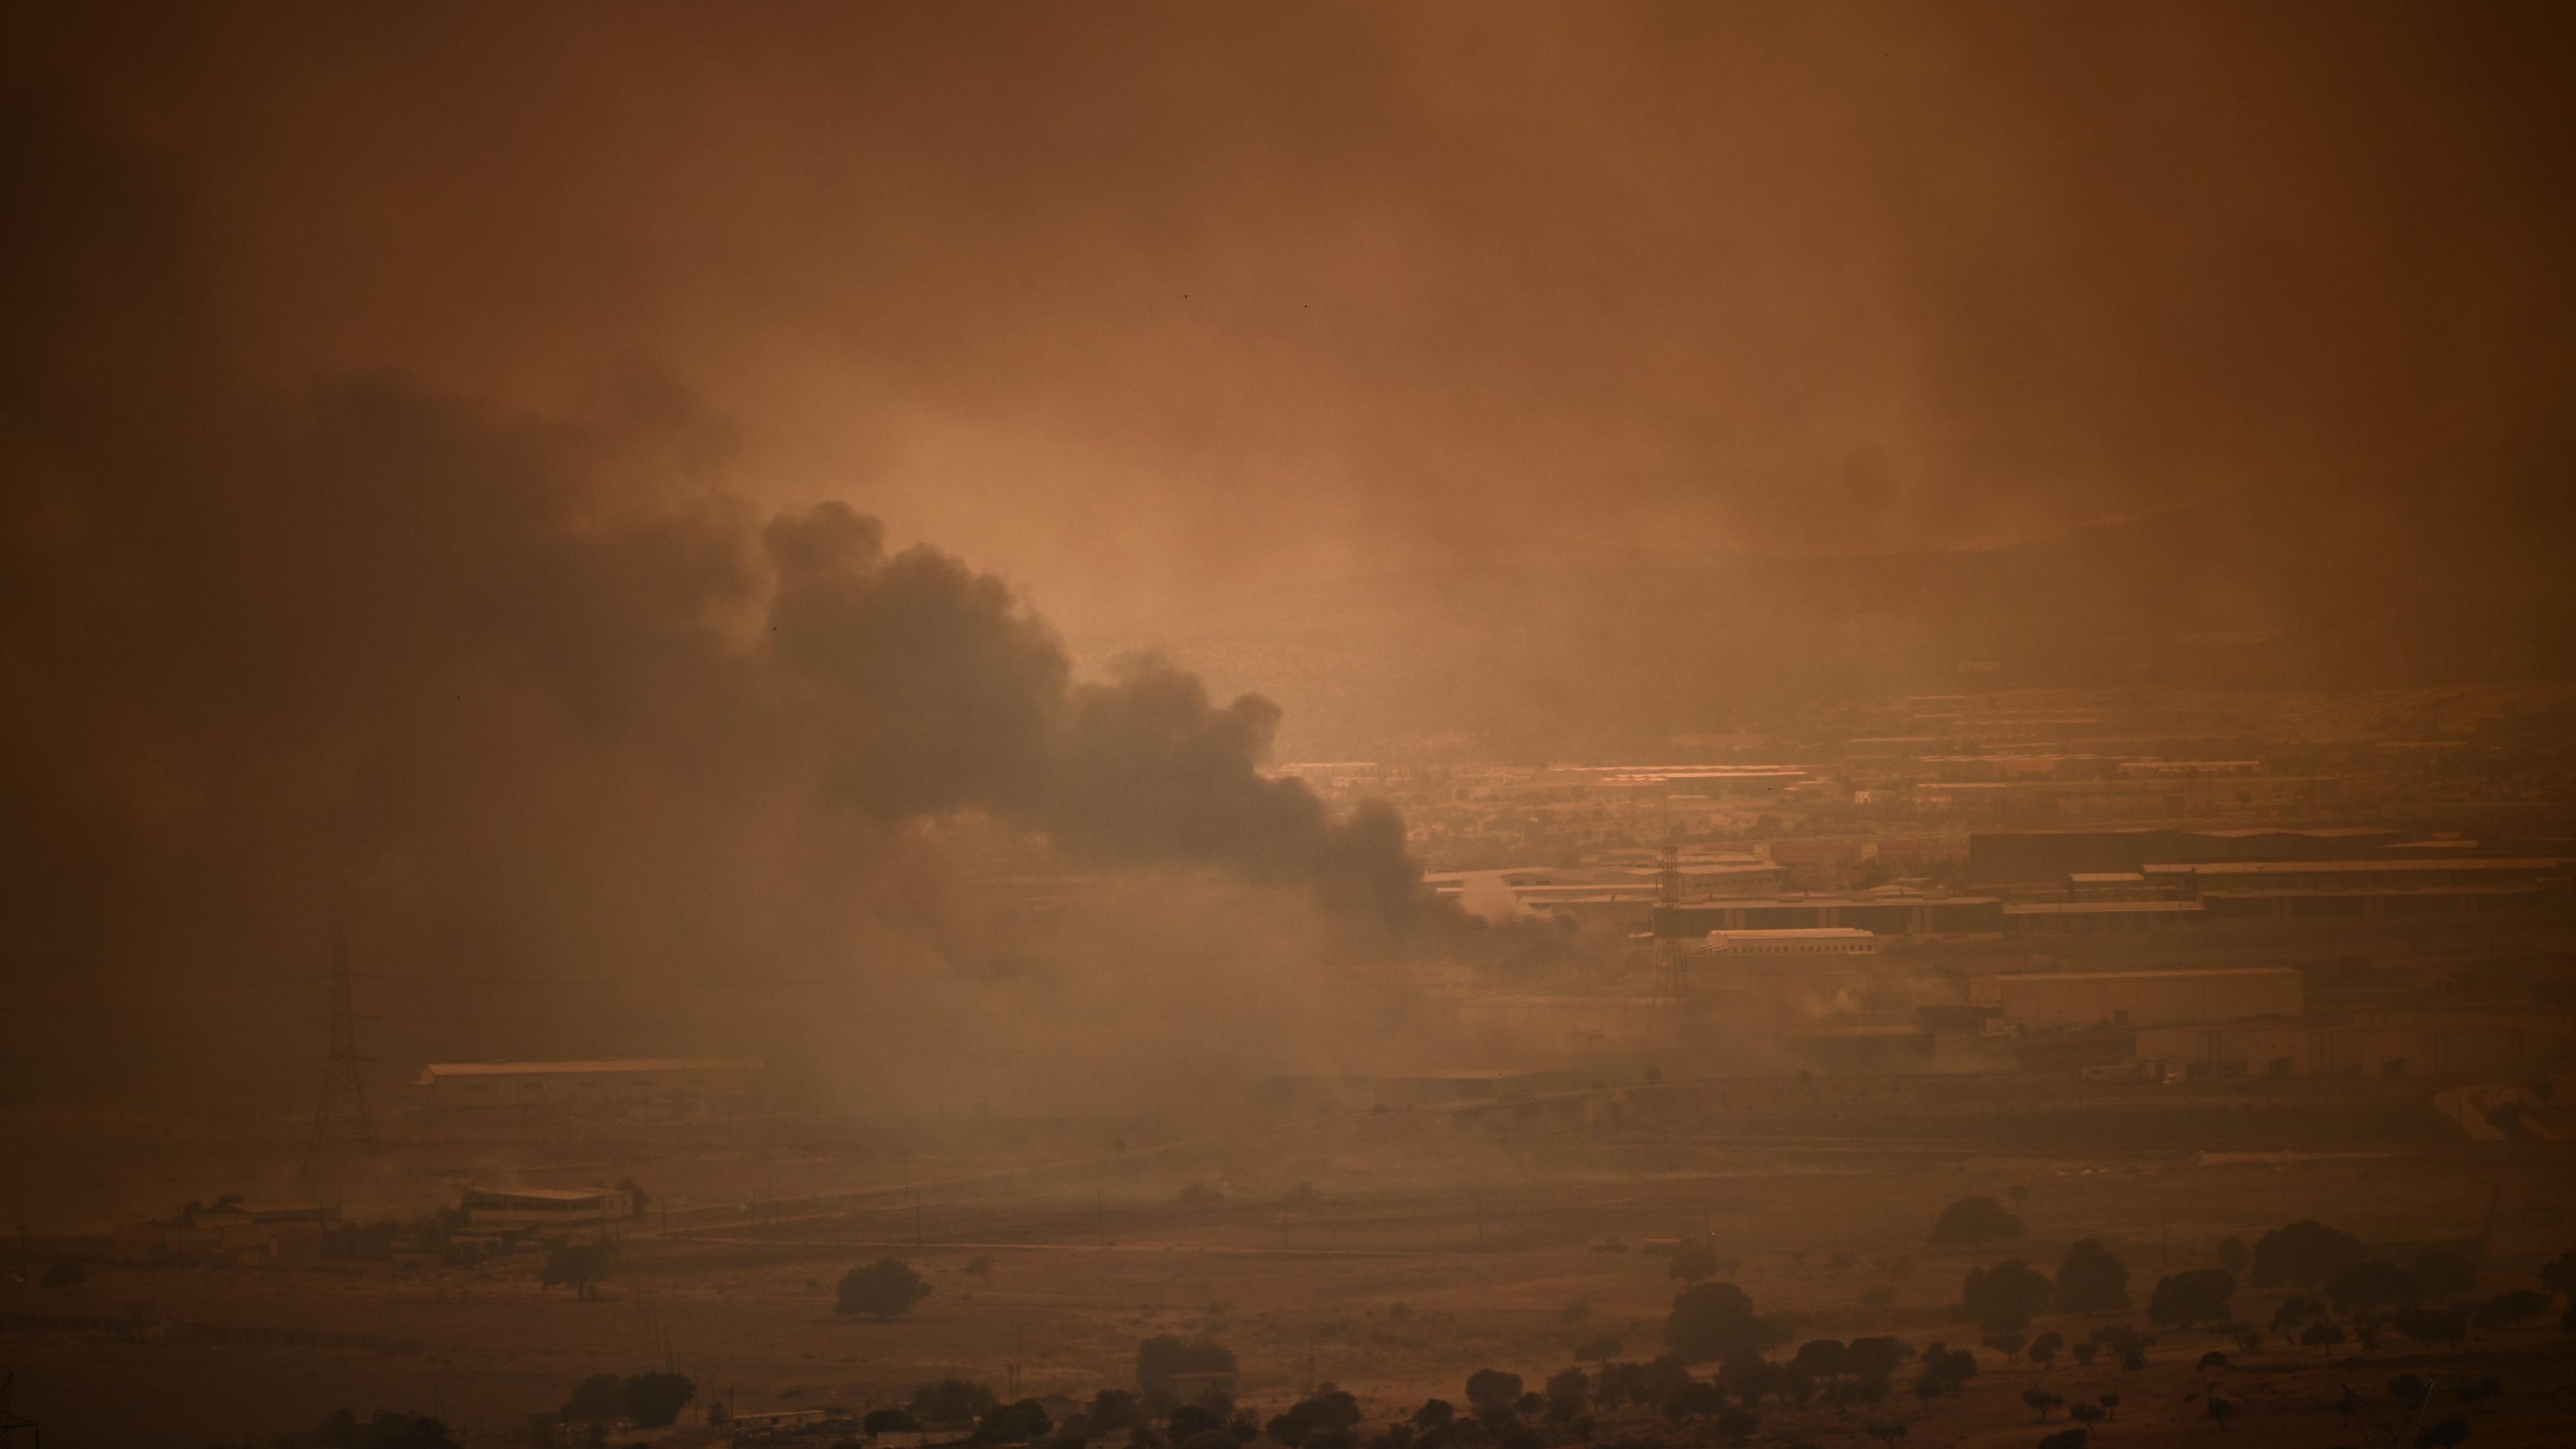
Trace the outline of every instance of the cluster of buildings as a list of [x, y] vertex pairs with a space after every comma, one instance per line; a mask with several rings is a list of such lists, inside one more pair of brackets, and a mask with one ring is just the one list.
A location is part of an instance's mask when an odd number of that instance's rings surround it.
[[1610, 1051], [1742, 1050], [1750, 1038], [1827, 1071], [2014, 1065], [2137, 1080], [2286, 1075], [2514, 1076], [2576, 1060], [2566, 1001], [2443, 995], [2438, 967], [2419, 972], [2413, 988], [2362, 996], [2309, 978], [2326, 961], [2566, 954], [2576, 950], [2576, 858], [2380, 826], [2064, 829], [1967, 833], [1957, 883], [1912, 879], [1862, 889], [1792, 890], [1768, 852], [1669, 857], [1659, 871], [1638, 866], [1451, 872], [1438, 883], [1480, 914], [1560, 915], [1580, 926], [1627, 931], [1633, 968], [1614, 980], [1476, 991], [1457, 1005], [1468, 1039], [1533, 1060], [1573, 1060]]

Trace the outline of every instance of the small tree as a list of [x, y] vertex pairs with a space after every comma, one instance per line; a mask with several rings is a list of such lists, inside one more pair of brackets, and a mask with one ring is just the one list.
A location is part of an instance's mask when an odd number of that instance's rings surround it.
[[2301, 1220], [2266, 1233], [2255, 1243], [2246, 1282], [2257, 1289], [2284, 1282], [2303, 1291], [2313, 1291], [2350, 1264], [2366, 1256], [2362, 1243], [2351, 1235], [2312, 1220]]
[[834, 1310], [848, 1314], [867, 1314], [882, 1322], [906, 1314], [933, 1290], [903, 1259], [883, 1258], [872, 1263], [850, 1269], [839, 1282]]
[[1951, 1202], [1938, 1214], [1929, 1234], [1929, 1242], [1934, 1246], [1956, 1246], [1981, 1247], [1990, 1242], [2019, 1240], [2024, 1234], [2024, 1224], [1991, 1196], [1970, 1196]]
[[602, 1245], [583, 1243], [559, 1244], [551, 1250], [541, 1269], [540, 1280], [542, 1287], [567, 1286], [573, 1288], [579, 1300], [594, 1298], [596, 1284], [608, 1275], [608, 1252]]
[[1087, 1426], [1094, 1434], [1104, 1434], [1133, 1427], [1141, 1421], [1140, 1409], [1135, 1394], [1123, 1389], [1105, 1388], [1096, 1392], [1083, 1414]]
[[2048, 1279], [2017, 1258], [2006, 1260], [1990, 1269], [1972, 1268], [1964, 1277], [1959, 1316], [1994, 1333], [2014, 1333], [2026, 1327], [2033, 1316], [2047, 1307], [2053, 1291]]
[[1666, 1327], [1667, 1346], [1686, 1363], [1706, 1362], [1759, 1339], [1762, 1330], [1749, 1297], [1732, 1283], [1702, 1283], [1691, 1286], [1675, 1297]]
[[2572, 1306], [2576, 1306], [2576, 1249], [2572, 1249], [2543, 1265], [2539, 1274], [2539, 1282], [2544, 1291], [2569, 1301]]
[[2020, 1353], [2027, 1345], [2027, 1336], [2018, 1332], [1987, 1334], [1982, 1341], [1985, 1346], [2004, 1355], [2009, 1363], [2018, 1362]]
[[1861, 1428], [1865, 1436], [1879, 1440], [1886, 1449], [1892, 1449], [1897, 1441], [1908, 1436], [1909, 1425], [1901, 1421], [1865, 1422]]
[[628, 1416], [638, 1427], [659, 1427], [675, 1423], [682, 1409], [694, 1398], [695, 1384], [690, 1377], [674, 1372], [660, 1371], [629, 1376], [623, 1383], [623, 1394]]
[[991, 1253], [973, 1255], [961, 1266], [961, 1273], [965, 1276], [989, 1281], [995, 1261]]
[[963, 1427], [974, 1423], [996, 1406], [996, 1397], [990, 1388], [982, 1384], [953, 1377], [917, 1387], [909, 1406], [910, 1413], [923, 1424], [952, 1428]]
[[2221, 1396], [2212, 1394], [2206, 1401], [2206, 1414], [2224, 1430], [2236, 1411], [2236, 1403]]
[[2113, 1312], [2129, 1306], [2126, 1290], [2130, 1275], [2128, 1268], [2097, 1239], [2084, 1239], [2072, 1244], [2058, 1271], [2055, 1304], [2060, 1312], [2086, 1314]]
[[2541, 1293], [2528, 1289], [2517, 1289], [2498, 1295], [2479, 1307], [2474, 1316], [2478, 1326], [2488, 1328], [2516, 1328], [2547, 1311], [2549, 1300]]
[[630, 1176], [621, 1180], [617, 1185], [619, 1190], [629, 1194], [633, 1216], [643, 1217], [653, 1200], [636, 1178]]
[[625, 1381], [615, 1374], [595, 1374], [582, 1379], [564, 1403], [561, 1413], [565, 1419], [600, 1424], [618, 1421], [629, 1413]]
[[2099, 1344], [2090, 1340], [2079, 1340], [2072, 1345], [2070, 1351], [2078, 1366], [2088, 1368], [2092, 1366], [2099, 1354]]
[[2022, 1396], [2024, 1403], [2036, 1410], [2040, 1422], [2046, 1422], [2050, 1410], [2064, 1403], [2063, 1396], [2036, 1388], [2025, 1390]]
[[2049, 1368], [2064, 1346], [2064, 1340], [2062, 1334], [2052, 1331], [2040, 1334], [2029, 1344], [2026, 1352], [2031, 1361], [2044, 1369]]
[[2160, 1326], [2183, 1327], [2228, 1320], [2231, 1302], [2236, 1286], [2234, 1275], [2223, 1269], [2205, 1269], [2170, 1275], [2159, 1280], [2147, 1311], [2150, 1321]]
[[1478, 1416], [1490, 1422], [1518, 1417], [1516, 1405], [1524, 1387], [1521, 1375], [1488, 1368], [1475, 1371], [1464, 1383], [1464, 1397]]
[[1044, 1439], [1052, 1427], [1051, 1418], [1035, 1399], [1024, 1399], [1008, 1405], [999, 1405], [989, 1411], [978, 1421], [970, 1442], [981, 1445], [1007, 1445], [1036, 1443]]
[[886, 1433], [905, 1433], [918, 1432], [921, 1427], [919, 1420], [907, 1409], [899, 1407], [885, 1407], [869, 1411], [863, 1418], [862, 1427], [868, 1437], [873, 1438]]
[[2107, 1411], [2098, 1404], [2089, 1402], [2078, 1402], [2070, 1407], [2068, 1411], [2071, 1418], [2087, 1426], [2104, 1421]]
[[1568, 1368], [1548, 1378], [1544, 1389], [1551, 1421], [1562, 1422], [1570, 1419], [1584, 1408], [1589, 1400], [1591, 1385], [1589, 1377], [1579, 1368]]
[[2419, 1449], [2449, 1449], [2466, 1441], [2470, 1436], [2470, 1427], [2463, 1418], [2455, 1415], [2445, 1418], [2419, 1431], [2415, 1443]]

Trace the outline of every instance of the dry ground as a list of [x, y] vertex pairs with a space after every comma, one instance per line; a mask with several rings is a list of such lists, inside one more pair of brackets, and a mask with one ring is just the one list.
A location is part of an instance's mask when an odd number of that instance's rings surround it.
[[[0, 1311], [111, 1314], [138, 1301], [170, 1320], [403, 1334], [420, 1353], [115, 1341], [99, 1333], [13, 1332], [0, 1337], [0, 1365], [17, 1371], [17, 1411], [44, 1423], [52, 1449], [257, 1441], [341, 1406], [435, 1408], [483, 1444], [526, 1443], [526, 1423], [588, 1373], [656, 1368], [666, 1353], [741, 1410], [896, 1402], [920, 1381], [954, 1373], [1025, 1394], [1083, 1397], [1130, 1380], [1135, 1344], [1155, 1332], [1213, 1332], [1241, 1356], [1243, 1399], [1272, 1411], [1317, 1382], [1338, 1382], [1389, 1418], [1490, 1364], [1537, 1380], [1570, 1362], [1574, 1343], [1608, 1333], [1645, 1359], [1675, 1287], [1647, 1242], [1708, 1229], [1760, 1306], [1798, 1315], [1800, 1338], [1893, 1331], [1917, 1343], [1975, 1338], [1946, 1315], [1967, 1266], [2017, 1253], [2050, 1270], [2073, 1238], [2103, 1237], [2129, 1261], [2141, 1305], [2159, 1270], [2207, 1266], [2220, 1239], [2315, 1215], [2375, 1241], [2475, 1234], [2494, 1206], [2492, 1291], [2576, 1242], [2563, 1210], [2575, 1181], [2565, 1146], [2350, 1140], [2329, 1151], [2268, 1151], [2255, 1130], [2223, 1151], [2064, 1148], [2064, 1129], [1959, 1135], [1867, 1118], [1845, 1133], [1746, 1131], [1749, 1122], [1808, 1129], [1781, 1101], [1653, 1112], [1609, 1130], [1504, 1136], [1414, 1119], [1236, 1136], [1173, 1152], [1122, 1151], [1108, 1130], [950, 1131], [939, 1140], [797, 1136], [671, 1152], [642, 1171], [675, 1210], [624, 1241], [617, 1275], [594, 1303], [539, 1289], [530, 1257], [467, 1270], [106, 1268], [71, 1293], [0, 1286]], [[2125, 1406], [2102, 1438], [2125, 1446], [2217, 1442], [2200, 1398], [2214, 1385], [2245, 1408], [2226, 1442], [2321, 1446], [2362, 1442], [2333, 1410], [2345, 1384], [2380, 1398], [2397, 1372], [2496, 1374], [2507, 1392], [2472, 1416], [2478, 1445], [2576, 1443], [2576, 1341], [2550, 1322], [2435, 1359], [2399, 1346], [2364, 1355], [2269, 1347], [2209, 1377], [2191, 1371], [2208, 1340], [2167, 1333], [2145, 1372], [2057, 1367], [2044, 1381], [2069, 1397], [2117, 1391]], [[1902, 1390], [1884, 1411], [1914, 1421], [1906, 1446], [2034, 1444], [2043, 1432], [2018, 1396], [2042, 1374], [1980, 1349], [1984, 1370], [1963, 1395], [1922, 1407]], [[910, 1318], [879, 1324], [833, 1313], [831, 1285], [848, 1266], [887, 1254], [913, 1261], [936, 1291]], [[2020, 1187], [2028, 1240], [1978, 1254], [1926, 1251], [1923, 1231], [1942, 1202]], [[1770, 1409], [1761, 1440], [1861, 1447], [1857, 1418]], [[1226, 1194], [1212, 1206], [1178, 1200], [1191, 1181]], [[2246, 1295], [2239, 1316], [2268, 1319], [2272, 1295]], [[552, 1175], [578, 1181], [604, 1169], [567, 1162]], [[2084, 1116], [2112, 1123], [2117, 1103], [2093, 1103]], [[1303, 1182], [1321, 1202], [1281, 1204]], [[989, 1280], [962, 1270], [989, 1253]]]

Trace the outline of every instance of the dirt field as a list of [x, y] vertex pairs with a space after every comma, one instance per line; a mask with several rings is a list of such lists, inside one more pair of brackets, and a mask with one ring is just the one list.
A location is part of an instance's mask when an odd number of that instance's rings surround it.
[[[1979, 1337], [1948, 1314], [1966, 1268], [2017, 1254], [2052, 1272], [2071, 1240], [2099, 1236], [2128, 1262], [2141, 1307], [2158, 1273], [2212, 1265], [2218, 1240], [2315, 1215], [2373, 1242], [2476, 1236], [2492, 1217], [2484, 1294], [2528, 1283], [2538, 1262], [2576, 1243], [2564, 1211], [2576, 1182], [2563, 1144], [2450, 1144], [2387, 1127], [2413, 1118], [2381, 1100], [2012, 1103], [1976, 1087], [1889, 1093], [1885, 1120], [1842, 1103], [1811, 1121], [1793, 1107], [1800, 1083], [1626, 1101], [1587, 1131], [1409, 1117], [1351, 1120], [1167, 1146], [1108, 1127], [981, 1127], [940, 1132], [777, 1130], [746, 1144], [703, 1143], [635, 1167], [660, 1196], [595, 1302], [538, 1288], [533, 1256], [461, 1270], [100, 1268], [79, 1288], [0, 1287], [0, 1313], [113, 1317], [140, 1303], [159, 1321], [400, 1336], [418, 1351], [130, 1340], [101, 1330], [11, 1328], [0, 1339], [21, 1414], [43, 1424], [52, 1447], [257, 1443], [339, 1407], [435, 1410], [480, 1444], [528, 1443], [528, 1416], [555, 1407], [583, 1374], [678, 1365], [740, 1411], [900, 1402], [917, 1383], [954, 1373], [1017, 1394], [1073, 1398], [1131, 1382], [1136, 1342], [1158, 1332], [1212, 1332], [1241, 1357], [1241, 1399], [1268, 1412], [1328, 1380], [1362, 1396], [1374, 1421], [1398, 1416], [1489, 1365], [1537, 1380], [1571, 1362], [1575, 1343], [1610, 1334], [1629, 1358], [1652, 1358], [1675, 1284], [1652, 1243], [1706, 1230], [1761, 1309], [1795, 1314], [1798, 1339], [1892, 1332], [1917, 1344]], [[2203, 1396], [2214, 1389], [2242, 1405], [2230, 1442], [2322, 1446], [2362, 1442], [2335, 1411], [2346, 1384], [2385, 1407], [2394, 1374], [2498, 1376], [2506, 1391], [2470, 1414], [2478, 1444], [2565, 1444], [2576, 1429], [2576, 1345], [2548, 1318], [2431, 1357], [2396, 1340], [2376, 1352], [2236, 1346], [2166, 1332], [2143, 1369], [2012, 1366], [1988, 1349], [1964, 1394], [1918, 1405], [1906, 1385], [1873, 1415], [1765, 1406], [1758, 1443], [1860, 1446], [1863, 1417], [1912, 1420], [1906, 1445], [2033, 1445], [2044, 1432], [2020, 1392], [2041, 1382], [2071, 1398], [2117, 1392], [2124, 1406], [2100, 1437], [2127, 1445], [2210, 1441]], [[888, 1255], [909, 1259], [935, 1291], [909, 1318], [879, 1324], [833, 1313], [832, 1286], [850, 1265]], [[2017, 1190], [2029, 1237], [1976, 1254], [1923, 1247], [1931, 1215], [1952, 1198]], [[2073, 1117], [2108, 1139], [2165, 1139], [2176, 1112], [2214, 1148], [2064, 1146]], [[2278, 1150], [2281, 1114], [2361, 1124], [2330, 1149]], [[595, 1181], [610, 1163], [520, 1164], [521, 1180]], [[2235, 1315], [2265, 1322], [2278, 1295], [2243, 1293]], [[2235, 1367], [2196, 1374], [2200, 1353], [2223, 1346]], [[1224, 1194], [1216, 1203], [1180, 1201], [1192, 1182]], [[2093, 1320], [2035, 1324], [2081, 1338]], [[659, 1437], [684, 1444], [707, 1432], [687, 1423]], [[2144, 1133], [2121, 1128], [2123, 1112], [2159, 1119]], [[989, 1279], [962, 1269], [989, 1253]]]

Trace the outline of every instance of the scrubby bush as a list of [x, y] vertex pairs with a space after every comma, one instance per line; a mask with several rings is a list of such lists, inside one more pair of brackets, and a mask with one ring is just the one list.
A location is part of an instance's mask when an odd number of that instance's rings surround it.
[[2228, 1320], [2236, 1283], [2234, 1276], [2223, 1269], [2205, 1269], [2170, 1275], [2158, 1280], [2148, 1311], [2149, 1321], [2159, 1326], [2179, 1328]]
[[1958, 1316], [1993, 1333], [2013, 1333], [2025, 1328], [2033, 1317], [2048, 1306], [2054, 1289], [2047, 1278], [2017, 1258], [2005, 1260], [1991, 1268], [1971, 1268], [1964, 1277]]
[[2312, 1220], [2302, 1220], [2265, 1233], [2255, 1244], [2246, 1282], [2257, 1289], [2283, 1283], [2311, 1292], [2366, 1255], [2362, 1244], [2351, 1235]]
[[2111, 1312], [2126, 1308], [2130, 1302], [2125, 1291], [2130, 1277], [2128, 1267], [2096, 1239], [2084, 1239], [2072, 1244], [2057, 1273], [2055, 1305], [2060, 1312], [2084, 1314]]
[[2019, 1240], [2025, 1232], [2022, 1221], [1991, 1196], [1971, 1196], [1951, 1202], [1938, 1214], [1929, 1234], [1929, 1242], [1935, 1246], [1958, 1246], [1979, 1247], [1992, 1242]]
[[623, 1391], [629, 1418], [639, 1427], [662, 1427], [676, 1422], [682, 1409], [694, 1398], [695, 1386], [693, 1378], [676, 1372], [658, 1371], [629, 1376], [624, 1382]]
[[1732, 1283], [1701, 1283], [1687, 1289], [1675, 1298], [1665, 1329], [1667, 1346], [1684, 1362], [1707, 1362], [1744, 1347], [1765, 1348], [1786, 1341], [1786, 1326], [1776, 1320], [1756, 1316], [1751, 1299]]
[[868, 1315], [883, 1321], [906, 1314], [919, 1302], [931, 1294], [930, 1286], [903, 1260], [888, 1257], [847, 1271], [838, 1284], [835, 1306], [836, 1312]]
[[987, 1385], [951, 1377], [918, 1387], [908, 1405], [909, 1410], [923, 1425], [959, 1428], [975, 1423], [996, 1406], [996, 1396]]

